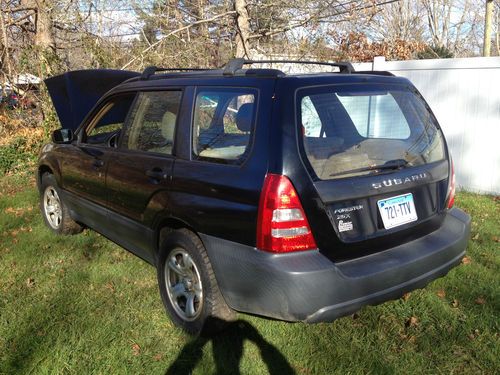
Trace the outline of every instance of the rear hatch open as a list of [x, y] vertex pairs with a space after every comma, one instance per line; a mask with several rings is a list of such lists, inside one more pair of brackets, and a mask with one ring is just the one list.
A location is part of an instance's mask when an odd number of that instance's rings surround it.
[[397, 83], [352, 83], [299, 89], [297, 99], [298, 117], [302, 131], [301, 153], [332, 228], [311, 228], [321, 250], [327, 249], [339, 259], [353, 258], [369, 252], [382, 250], [423, 235], [438, 228], [443, 218], [448, 185], [449, 165], [444, 138], [438, 124], [425, 102], [415, 89], [409, 85]]

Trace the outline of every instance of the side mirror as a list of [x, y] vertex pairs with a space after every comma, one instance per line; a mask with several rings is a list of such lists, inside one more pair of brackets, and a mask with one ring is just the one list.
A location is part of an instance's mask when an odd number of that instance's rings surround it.
[[72, 130], [70, 129], [58, 129], [53, 131], [52, 136], [52, 140], [54, 143], [61, 144], [71, 143], [74, 139], [75, 141], [75, 136]]

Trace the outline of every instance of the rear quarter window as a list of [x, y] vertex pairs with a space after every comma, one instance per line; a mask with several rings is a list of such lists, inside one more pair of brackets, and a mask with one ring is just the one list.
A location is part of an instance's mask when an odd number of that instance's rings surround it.
[[201, 160], [230, 164], [240, 164], [245, 160], [249, 150], [255, 122], [257, 101], [257, 90], [248, 88], [200, 88], [196, 95], [193, 119], [193, 158]]

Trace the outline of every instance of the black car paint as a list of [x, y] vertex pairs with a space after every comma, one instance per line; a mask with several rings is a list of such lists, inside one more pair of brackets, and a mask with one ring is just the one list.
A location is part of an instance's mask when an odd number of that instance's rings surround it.
[[[275, 138], [281, 139], [283, 154], [282, 165], [271, 172], [288, 175], [301, 197], [307, 197], [302, 203], [320, 251], [333, 260], [344, 260], [383, 250], [403, 243], [436, 230], [441, 224], [444, 218], [444, 207], [448, 184], [448, 161], [379, 174], [331, 180], [320, 180], [314, 177], [314, 173], [308, 164], [299, 136], [299, 126], [296, 113], [287, 109], [296, 107], [296, 97], [288, 94], [306, 88], [337, 84], [394, 84], [403, 85], [416, 91], [408, 80], [394, 77], [338, 76], [334, 79], [324, 76], [318, 77], [302, 76], [278, 81], [276, 96], [280, 102], [275, 105], [281, 110], [278, 117], [272, 122], [283, 125]], [[419, 202], [417, 209], [419, 220], [390, 230], [383, 229], [376, 205], [377, 200], [397, 195], [404, 192], [411, 192]], [[356, 206], [362, 205], [364, 210], [352, 214], [353, 223], [360, 223], [359, 229], [353, 231], [347, 236], [338, 232], [333, 211], [338, 208]], [[376, 190], [371, 186], [374, 182], [379, 181], [385, 176], [396, 178], [402, 178], [423, 172], [427, 173], [432, 179], [402, 186], [395, 185]], [[428, 205], [431, 201], [432, 207]]]
[[[94, 228], [114, 228], [121, 232], [118, 223], [122, 217], [132, 220], [119, 238], [122, 245], [143, 258], [148, 258], [154, 263], [158, 243], [149, 243], [146, 251], [137, 251], [137, 244], [141, 242], [143, 226], [156, 232], [166, 222], [183, 225], [230, 240], [238, 241], [255, 246], [256, 219], [259, 196], [267, 165], [267, 152], [252, 152], [242, 166], [221, 164], [205, 161], [189, 160], [191, 156], [190, 130], [194, 91], [193, 80], [169, 80], [169, 88], [184, 88], [185, 92], [176, 132], [175, 156], [145, 154], [132, 151], [85, 144], [82, 140], [83, 129], [109, 98], [122, 93], [165, 89], [164, 83], [152, 81], [148, 82], [138, 81], [124, 84], [112, 90], [100, 100], [86, 117], [76, 131], [77, 140], [70, 145], [52, 145], [50, 161], [44, 161], [48, 156], [42, 151], [40, 165], [46, 165], [58, 175], [57, 180], [62, 188], [77, 197], [85, 199], [107, 209], [103, 215], [95, 205], [81, 207], [72, 211], [84, 210], [86, 215], [78, 215], [81, 222]], [[258, 122], [262, 125], [252, 141], [252, 147], [268, 150], [267, 128], [271, 117], [274, 80], [266, 79], [256, 79], [253, 86], [248, 86], [248, 78], [221, 81], [217, 79], [199, 80], [199, 87], [257, 87], [260, 97], [267, 98], [259, 103]], [[159, 183], [146, 175], [146, 171], [159, 167], [169, 175], [168, 179]], [[126, 181], [126, 189], [117, 188]], [[173, 164], [176, 164], [176, 174], [172, 174]], [[175, 186], [175, 189], [165, 188], [166, 185]]]
[[[98, 101], [75, 132], [77, 139], [70, 144], [48, 144], [41, 151], [38, 177], [48, 169], [54, 174], [75, 219], [91, 227], [152, 264], [156, 263], [160, 230], [165, 226], [190, 228], [200, 235], [213, 259], [220, 258], [209, 244], [226, 249], [222, 243], [255, 251], [255, 240], [259, 197], [266, 172], [287, 175], [298, 193], [310, 224], [321, 255], [331, 263], [360, 259], [365, 256], [400, 246], [436, 232], [441, 227], [449, 213], [445, 206], [449, 175], [449, 159], [438, 163], [389, 172], [383, 176], [400, 178], [417, 173], [426, 173], [431, 179], [403, 186], [395, 185], [376, 190], [372, 185], [382, 175], [355, 177], [322, 182], [314, 177], [302, 154], [295, 108], [295, 93], [301, 88], [319, 85], [367, 83], [378, 84], [388, 83], [412, 86], [406, 79], [386, 76], [322, 74], [315, 76], [283, 77], [208, 77], [141, 80], [126, 82], [112, 89]], [[84, 128], [106, 101], [114, 95], [180, 87], [184, 92], [175, 135], [174, 156], [158, 155], [84, 144], [82, 134]], [[203, 87], [251, 87], [258, 91], [258, 116], [249, 155], [242, 165], [223, 164], [193, 159], [191, 127], [196, 90]], [[421, 220], [390, 230], [382, 229], [376, 207], [376, 200], [396, 195], [402, 192], [413, 192]], [[357, 214], [353, 220], [364, 229], [348, 236], [339, 234], [334, 215], [335, 209], [363, 205], [370, 215]], [[290, 320], [305, 320], [310, 315], [276, 312], [270, 313], [257, 307], [227, 302], [237, 309]], [[224, 283], [221, 288], [226, 299], [231, 300], [232, 288]], [[253, 295], [261, 292], [248, 290], [251, 284], [248, 279], [241, 292]], [[147, 171], [161, 171], [165, 178], [152, 178]], [[266, 255], [270, 260], [294, 255]], [[461, 238], [467, 237], [467, 228], [462, 231]]]

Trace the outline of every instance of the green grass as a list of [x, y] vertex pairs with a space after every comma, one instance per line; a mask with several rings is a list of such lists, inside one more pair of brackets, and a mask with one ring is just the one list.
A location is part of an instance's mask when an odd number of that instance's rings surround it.
[[455, 203], [473, 216], [473, 228], [466, 261], [443, 278], [401, 299], [373, 307], [366, 307], [353, 316], [340, 319], [333, 323], [312, 325], [274, 321], [241, 314], [228, 331], [210, 340], [191, 338], [173, 326], [164, 312], [157, 289], [155, 269], [92, 231], [69, 237], [55, 237], [43, 225], [38, 208], [34, 181], [27, 177], [8, 176], [0, 179], [0, 373], [81, 374], [184, 374], [231, 374], [239, 371], [243, 374], [403, 374], [494, 374], [500, 371], [499, 329], [500, 315], [499, 253], [500, 247], [500, 201], [488, 196], [460, 193]]

